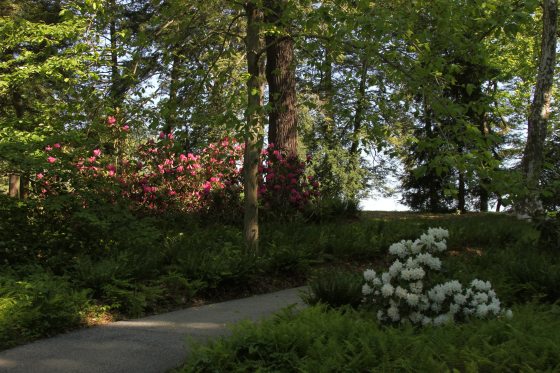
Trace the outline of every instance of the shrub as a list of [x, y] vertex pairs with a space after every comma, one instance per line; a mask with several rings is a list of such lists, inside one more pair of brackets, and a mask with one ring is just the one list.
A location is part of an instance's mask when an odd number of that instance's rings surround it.
[[447, 230], [440, 228], [431, 228], [414, 242], [403, 240], [390, 246], [389, 253], [398, 257], [387, 271], [378, 276], [374, 270], [369, 269], [364, 272], [365, 283], [362, 290], [366, 301], [377, 309], [377, 316], [380, 321], [396, 323], [410, 322], [423, 325], [432, 324], [437, 325], [458, 320], [465, 320], [471, 317], [486, 318], [504, 313], [509, 316], [512, 312], [502, 310], [498, 299], [489, 282], [475, 279], [471, 283], [469, 288], [463, 288], [462, 284], [456, 280], [448, 281], [437, 285], [431, 273], [440, 271], [442, 266], [441, 259], [435, 256], [447, 249], [446, 239], [449, 235]]
[[309, 291], [303, 295], [303, 299], [307, 304], [314, 305], [321, 303], [335, 308], [345, 306], [358, 307], [362, 302], [362, 279], [359, 274], [345, 270], [334, 270], [323, 270], [316, 272], [309, 282]]
[[287, 310], [272, 319], [256, 325], [249, 323], [235, 326], [231, 337], [218, 340], [206, 346], [199, 345], [189, 357], [188, 364], [178, 371], [185, 372], [247, 372], [251, 371], [272, 372], [387, 372], [399, 371], [420, 372], [474, 371], [557, 371], [560, 367], [560, 320], [558, 307], [548, 309], [527, 305], [515, 309], [516, 318], [512, 319], [479, 320], [466, 324], [456, 324], [418, 329], [411, 326], [401, 327], [381, 327], [369, 314], [348, 310], [327, 310], [323, 307], [314, 307], [298, 312]]
[[82, 323], [84, 313], [89, 309], [88, 290], [75, 290], [69, 283], [67, 278], [57, 276], [35, 269], [35, 272], [19, 280], [13, 273], [0, 274], [0, 349], [7, 348], [26, 341], [60, 332], [76, 326]]

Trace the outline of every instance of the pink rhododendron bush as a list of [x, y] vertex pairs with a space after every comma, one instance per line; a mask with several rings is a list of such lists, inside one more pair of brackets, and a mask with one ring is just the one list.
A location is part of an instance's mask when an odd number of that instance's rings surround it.
[[[75, 197], [85, 207], [100, 200], [111, 203], [127, 203], [132, 210], [158, 213], [170, 210], [188, 213], [215, 211], [229, 211], [236, 214], [241, 210], [243, 146], [234, 139], [226, 138], [193, 152], [186, 151], [177, 144], [174, 133], [161, 133], [153, 138], [136, 145], [132, 152], [124, 146], [130, 143], [130, 127], [125, 124], [120, 125], [115, 117], [109, 116], [103, 129], [108, 133], [108, 141], [88, 146], [76, 146], [59, 142], [44, 146], [44, 167], [35, 174], [35, 184], [43, 198], [64, 195]], [[272, 144], [262, 151], [262, 163], [259, 167], [259, 195], [262, 207], [277, 213], [301, 211], [316, 199], [319, 194], [319, 182], [305, 173], [310, 157], [304, 162], [295, 157], [287, 157], [284, 152]]]
[[488, 318], [503, 315], [511, 317], [511, 311], [501, 308], [501, 303], [489, 282], [475, 279], [467, 287], [455, 279], [444, 283], [434, 283], [433, 274], [442, 270], [442, 261], [438, 256], [447, 249], [448, 230], [440, 228], [430, 228], [415, 241], [403, 240], [390, 246], [389, 253], [397, 257], [388, 270], [380, 274], [371, 269], [364, 271], [365, 283], [362, 288], [364, 301], [377, 309], [377, 317], [381, 322], [392, 323], [407, 323], [426, 325], [439, 325], [456, 321], [465, 321], [471, 318]]
[[265, 209], [272, 209], [277, 212], [282, 213], [289, 211], [301, 211], [316, 199], [319, 195], [319, 183], [313, 176], [306, 174], [306, 167], [311, 159], [308, 155], [305, 162], [295, 157], [287, 156], [283, 150], [277, 148], [274, 144], [270, 144], [267, 148], [262, 151], [262, 164], [259, 168], [259, 172], [261, 176], [259, 180], [259, 196]]
[[96, 144], [93, 148], [75, 147], [59, 143], [47, 145], [44, 150], [45, 168], [37, 173], [35, 179], [42, 195], [46, 198], [50, 196], [66, 194], [80, 199], [85, 208], [93, 201], [100, 198], [112, 203], [125, 202], [133, 209], [150, 211], [156, 213], [171, 209], [189, 213], [204, 211], [213, 208], [238, 208], [242, 182], [240, 165], [242, 161], [243, 147], [234, 139], [225, 138], [215, 144], [211, 144], [197, 152], [185, 152], [176, 144], [174, 134], [161, 132], [156, 138], [142, 142], [131, 152], [124, 152], [122, 148], [128, 140], [129, 125], [119, 126], [115, 117], [109, 117], [106, 124], [111, 135], [111, 143]]

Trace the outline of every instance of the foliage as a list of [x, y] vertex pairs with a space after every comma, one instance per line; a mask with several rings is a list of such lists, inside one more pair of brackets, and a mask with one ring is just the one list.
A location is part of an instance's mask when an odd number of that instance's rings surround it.
[[504, 314], [511, 316], [511, 311], [504, 311], [489, 281], [474, 279], [467, 289], [457, 280], [448, 280], [443, 283], [436, 283], [433, 273], [442, 270], [442, 260], [437, 256], [447, 249], [446, 238], [450, 236], [447, 230], [440, 228], [431, 228], [414, 241], [403, 241], [390, 245], [389, 254], [398, 257], [387, 271], [378, 276], [374, 270], [369, 269], [364, 272], [365, 283], [362, 290], [365, 301], [376, 308], [379, 321], [391, 323], [410, 323], [425, 325], [438, 325], [477, 318], [495, 317]]
[[338, 270], [323, 270], [315, 272], [308, 282], [309, 291], [302, 296], [303, 300], [310, 305], [323, 304], [334, 308], [346, 306], [356, 307], [362, 304], [362, 282], [360, 277], [357, 273], [346, 270]]
[[0, 336], [0, 349], [4, 349], [29, 340], [58, 333], [80, 325], [83, 321], [82, 317], [87, 310], [91, 308], [86, 289], [75, 290], [65, 277], [56, 276], [36, 268], [22, 278], [11, 272], [0, 274]]
[[433, 327], [418, 330], [411, 327], [380, 327], [370, 315], [348, 310], [340, 311], [314, 307], [301, 311], [287, 310], [272, 319], [256, 325], [248, 323], [235, 327], [232, 337], [214, 342], [207, 346], [199, 346], [190, 357], [188, 363], [178, 371], [186, 372], [251, 371], [304, 371], [327, 372], [386, 371], [408, 371], [415, 372], [456, 370], [461, 371], [503, 371], [524, 369], [542, 371], [559, 369], [560, 353], [557, 347], [559, 343], [560, 320], [558, 307], [546, 308], [528, 305], [515, 308], [515, 318], [478, 321], [468, 324]]
[[[264, 208], [273, 212], [279, 216], [283, 214], [288, 214], [294, 210], [303, 210], [317, 198], [319, 194], [319, 182], [306, 173], [306, 163], [301, 161], [296, 157], [292, 157], [286, 156], [285, 151], [281, 149], [277, 149], [273, 144], [269, 144], [261, 153], [263, 157], [263, 165], [259, 167], [259, 194]], [[307, 162], [311, 161], [311, 156], [308, 156]]]

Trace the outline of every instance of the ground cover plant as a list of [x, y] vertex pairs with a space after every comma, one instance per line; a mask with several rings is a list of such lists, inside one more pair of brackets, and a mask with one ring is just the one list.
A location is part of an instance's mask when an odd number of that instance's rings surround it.
[[[412, 241], [387, 246], [385, 259], [380, 258], [369, 265], [365, 263], [343, 271], [320, 271], [310, 278], [310, 293], [304, 294], [304, 299], [313, 306], [303, 311], [288, 310], [272, 319], [259, 324], [247, 323], [234, 329], [233, 336], [199, 347], [179, 371], [187, 372], [238, 371], [396, 371], [555, 371], [560, 369], [559, 350], [560, 315], [557, 273], [559, 261], [557, 253], [538, 247], [538, 237], [528, 223], [521, 223], [509, 233], [521, 228], [523, 234], [500, 242], [485, 239], [483, 224], [489, 222], [490, 216], [439, 218], [435, 215], [418, 219], [411, 215], [400, 215], [401, 221], [381, 220], [394, 230], [403, 222], [413, 227], [405, 237]], [[394, 277], [401, 277], [409, 258], [413, 269], [426, 267], [422, 279], [424, 287], [417, 297], [426, 296], [428, 308], [421, 312], [434, 313], [428, 322], [416, 317], [417, 309], [408, 300], [407, 294], [400, 294]], [[435, 222], [448, 228], [431, 230], [414, 245], [417, 232], [413, 226], [428, 224], [433, 226]], [[511, 228], [515, 221], [496, 215], [502, 226], [493, 224], [498, 235]], [[446, 302], [448, 295], [444, 284], [451, 284], [451, 303]], [[463, 233], [461, 242], [453, 240], [453, 231]], [[455, 312], [451, 312], [457, 296], [463, 297]], [[416, 294], [413, 290], [401, 284], [405, 293]], [[403, 261], [399, 269], [395, 263], [395, 255]], [[357, 292], [361, 294], [361, 304], [357, 305]], [[384, 288], [393, 285], [391, 294]], [[368, 268], [376, 268], [380, 277]], [[377, 219], [370, 215], [369, 224]], [[429, 259], [426, 252], [434, 253]], [[429, 274], [430, 269], [440, 269]], [[462, 312], [470, 306], [470, 312]]]
[[[346, 268], [355, 271], [386, 260], [382, 248], [392, 242], [411, 238], [436, 222], [450, 231], [450, 251], [457, 250], [462, 255], [450, 257], [450, 267], [460, 274], [466, 264], [479, 258], [465, 250], [478, 247], [493, 253], [495, 241], [487, 239], [490, 234], [499, 235], [509, 246], [534, 233], [533, 228], [510, 217], [499, 215], [464, 216], [399, 214], [371, 216], [367, 213], [351, 219], [331, 220], [320, 223], [304, 223], [303, 217], [292, 221], [264, 222], [261, 256], [247, 255], [244, 250], [242, 233], [239, 227], [186, 218], [178, 219], [172, 225], [165, 215], [140, 218], [113, 207], [88, 210], [89, 219], [80, 218], [80, 225], [40, 224], [40, 217], [27, 221], [25, 213], [30, 212], [11, 199], [3, 206], [13, 206], [4, 211], [9, 220], [4, 218], [1, 243], [7, 246], [11, 242], [7, 232], [34, 232], [31, 236], [21, 235], [22, 251], [9, 253], [9, 261], [0, 266], [1, 278], [2, 318], [10, 321], [13, 332], [6, 328], [2, 341], [3, 348], [82, 325], [89, 325], [114, 319], [135, 317], [187, 305], [207, 299], [223, 299], [304, 284], [307, 278], [314, 278], [316, 271], [332, 272], [333, 268]], [[485, 275], [493, 284], [505, 303], [531, 292], [554, 295], [555, 287], [544, 283], [545, 276], [554, 276], [551, 271], [540, 280], [527, 277], [523, 285], [514, 288], [504, 279], [496, 281], [495, 274]], [[49, 319], [56, 316], [39, 312], [42, 307], [64, 307], [66, 312], [60, 312], [55, 323]], [[14, 296], [14, 284], [28, 288], [26, 301]], [[522, 277], [522, 269], [511, 268], [512, 273]], [[18, 308], [18, 318], [13, 319], [13, 308]], [[16, 229], [8, 224], [22, 224]]]

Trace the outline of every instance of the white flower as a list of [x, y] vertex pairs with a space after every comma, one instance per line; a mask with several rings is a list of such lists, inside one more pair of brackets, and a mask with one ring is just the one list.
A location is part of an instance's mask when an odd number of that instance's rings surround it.
[[447, 314], [443, 314], [434, 318], [433, 321], [434, 325], [442, 325], [447, 323], [451, 321], [453, 319]]
[[436, 228], [429, 228], [427, 232], [429, 236], [430, 235], [434, 237], [434, 238], [438, 240], [442, 240], [443, 238], [447, 238], [449, 237], [449, 233], [448, 230], [447, 230], [440, 227]]
[[394, 287], [390, 284], [387, 283], [383, 285], [381, 289], [381, 292], [384, 297], [388, 297], [394, 294]]
[[450, 303], [449, 312], [451, 314], [455, 314], [459, 312], [460, 310], [460, 306], [458, 304], [452, 303], [451, 305]]
[[479, 304], [476, 309], [476, 313], [477, 317], [481, 318], [485, 317], [488, 313], [488, 306], [484, 304]]
[[377, 319], [380, 321], [384, 321], [385, 319], [384, 312], [381, 310], [380, 309], [377, 313]]
[[435, 251], [437, 251], [441, 252], [446, 250], [447, 248], [446, 242], [444, 239], [443, 241], [437, 242], [435, 242], [433, 246], [435, 249]]
[[422, 320], [422, 324], [424, 325], [428, 325], [432, 323], [432, 319], [430, 317], [424, 316], [424, 318]]
[[376, 277], [376, 273], [375, 271], [371, 269], [367, 269], [363, 274], [365, 280], [368, 281], [373, 281]]
[[403, 267], [403, 265], [398, 259], [394, 261], [394, 263], [390, 266], [389, 271], [390, 275], [393, 277], [399, 276], [398, 275]]
[[393, 255], [395, 255], [402, 258], [406, 257], [407, 253], [407, 249], [404, 243], [404, 241], [400, 241], [402, 242], [392, 244], [389, 248], [389, 253]]
[[375, 277], [372, 282], [374, 286], [380, 286], [382, 285], [382, 281], [377, 277]]
[[460, 282], [456, 280], [451, 280], [453, 281], [449, 281], [443, 284], [443, 288], [446, 293], [448, 294], [460, 292], [462, 290], [462, 286]]
[[405, 269], [401, 271], [401, 278], [406, 281], [415, 281], [423, 279], [425, 275], [425, 271], [421, 268], [416, 268], [412, 269]]
[[409, 305], [414, 307], [415, 306], [417, 305], [419, 301], [419, 297], [417, 294], [407, 293], [406, 296], [406, 300]]
[[476, 279], [471, 282], [471, 287], [480, 291], [490, 291], [491, 289], [491, 283], [488, 281], [484, 281]]
[[387, 315], [394, 321], [399, 321], [400, 319], [400, 317], [399, 312], [397, 307], [393, 307], [392, 305], [387, 311]]
[[407, 291], [403, 288], [399, 286], [397, 286], [397, 288], [395, 290], [395, 296], [400, 297], [398, 298], [403, 298], [403, 299], [407, 297]]
[[508, 309], [505, 313], [505, 317], [509, 319], [512, 319], [513, 317], [513, 313], [511, 309]]
[[421, 240], [417, 239], [411, 245], [410, 249], [413, 254], [417, 254], [420, 253], [424, 245], [424, 244]]
[[406, 260], [405, 266], [407, 269], [411, 269], [418, 268], [420, 265], [416, 260], [410, 257]]
[[417, 312], [413, 312], [409, 315], [409, 319], [410, 319], [412, 323], [420, 323], [422, 320], [424, 316], [421, 313]]
[[412, 293], [416, 293], [418, 294], [422, 292], [423, 288], [423, 283], [422, 281], [419, 281], [411, 283], [410, 282], [409, 286]]
[[461, 294], [455, 294], [454, 297], [454, 302], [458, 305], [460, 306], [466, 303], [467, 297], [465, 295]]
[[374, 289], [367, 284], [364, 284], [362, 287], [362, 294], [366, 296], [372, 294], [374, 290], [372, 290]]
[[434, 270], [440, 270], [441, 268], [441, 261], [440, 259], [433, 256], [429, 253], [421, 253], [416, 256], [416, 262], [421, 263], [428, 266], [429, 267]]
[[487, 294], [482, 292], [479, 292], [475, 294], [473, 298], [473, 301], [479, 304], [486, 303], [488, 300], [488, 296]]
[[384, 272], [381, 277], [383, 283], [386, 284], [390, 283], [392, 277], [389, 272]]

